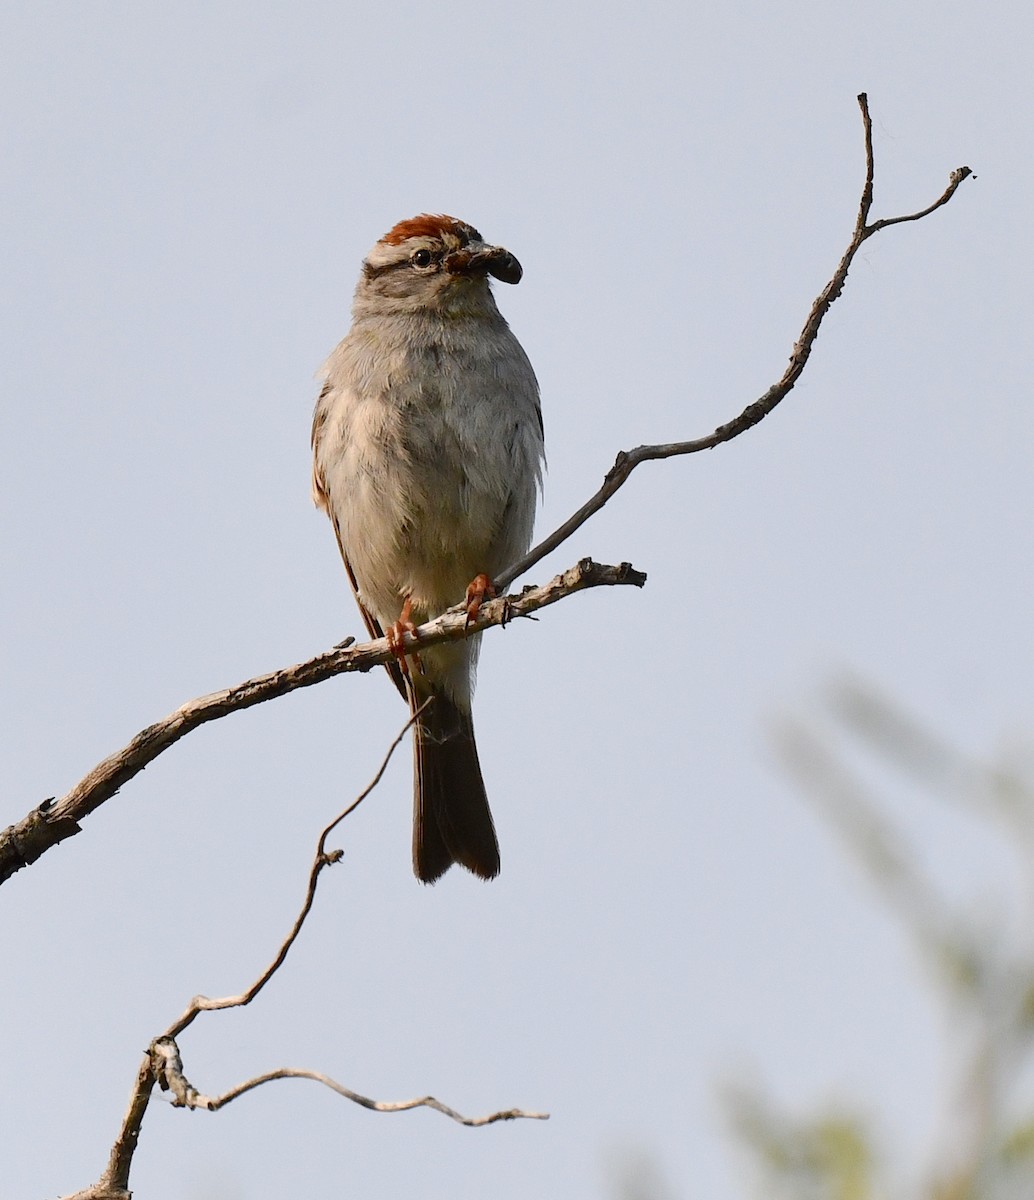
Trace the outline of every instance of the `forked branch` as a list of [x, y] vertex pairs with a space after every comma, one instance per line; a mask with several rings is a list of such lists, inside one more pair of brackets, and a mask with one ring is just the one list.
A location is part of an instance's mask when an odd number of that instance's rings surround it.
[[973, 173], [969, 167], [960, 167], [951, 173], [948, 186], [938, 199], [921, 211], [908, 215], [882, 219], [870, 224], [869, 217], [873, 199], [874, 165], [871, 122], [866, 93], [857, 96], [863, 119], [866, 163], [866, 175], [853, 236], [832, 277], [813, 303], [782, 377], [735, 418], [715, 429], [711, 434], [688, 441], [640, 446], [618, 454], [600, 489], [562, 525], [503, 573], [497, 583], [503, 589], [564, 542], [592, 516], [602, 508], [623, 485], [636, 467], [645, 462], [687, 455], [714, 448], [743, 434], [767, 417], [790, 392], [800, 377], [810, 356], [823, 319], [842, 291], [853, 260], [862, 244], [879, 231], [895, 224], [919, 220], [948, 203], [963, 180]]
[[171, 1093], [173, 1106], [214, 1112], [259, 1086], [282, 1079], [301, 1078], [319, 1082], [345, 1098], [374, 1112], [395, 1113], [422, 1107], [430, 1108], [464, 1125], [477, 1127], [503, 1120], [529, 1119], [546, 1120], [550, 1114], [512, 1108], [477, 1117], [466, 1117], [431, 1096], [402, 1101], [377, 1101], [350, 1089], [321, 1072], [300, 1068], [283, 1067], [248, 1079], [212, 1098], [197, 1090], [186, 1077], [176, 1038], [203, 1012], [246, 1006], [255, 998], [284, 963], [312, 909], [321, 872], [342, 859], [342, 850], [327, 850], [328, 836], [354, 811], [378, 785], [397, 747], [426, 707], [426, 703], [411, 716], [390, 745], [369, 785], [325, 826], [319, 835], [304, 898], [298, 914], [269, 966], [239, 995], [214, 999], [195, 995], [181, 1016], [152, 1041], [140, 1065], [122, 1127], [114, 1143], [105, 1172], [95, 1185], [65, 1200], [127, 1200], [129, 1196], [129, 1177], [142, 1123], [156, 1086]]

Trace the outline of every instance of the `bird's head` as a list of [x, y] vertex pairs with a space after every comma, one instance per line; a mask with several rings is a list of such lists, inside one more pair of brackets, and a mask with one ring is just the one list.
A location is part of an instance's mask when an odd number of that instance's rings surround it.
[[397, 224], [377, 242], [364, 261], [356, 296], [357, 303], [388, 307], [398, 311], [435, 310], [458, 313], [488, 306], [494, 311], [488, 280], [489, 276], [514, 285], [522, 278], [522, 268], [516, 257], [503, 247], [488, 244], [473, 226], [446, 215], [423, 214]]

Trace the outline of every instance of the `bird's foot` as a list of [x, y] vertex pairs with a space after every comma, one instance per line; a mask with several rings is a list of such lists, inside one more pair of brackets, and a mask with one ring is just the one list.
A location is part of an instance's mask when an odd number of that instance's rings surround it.
[[468, 625], [477, 618], [481, 606], [485, 601], [497, 598], [498, 594], [494, 584], [487, 574], [481, 573], [475, 577], [467, 587], [465, 600], [466, 610], [466, 624]]
[[412, 599], [407, 597], [397, 621], [385, 629], [384, 633], [389, 649], [398, 662], [400, 670], [405, 674], [409, 674], [410, 670], [408, 659], [412, 659], [417, 671], [422, 670], [418, 654], [411, 650], [407, 652], [403, 644], [404, 635], [408, 633], [417, 638], [417, 626], [412, 617]]

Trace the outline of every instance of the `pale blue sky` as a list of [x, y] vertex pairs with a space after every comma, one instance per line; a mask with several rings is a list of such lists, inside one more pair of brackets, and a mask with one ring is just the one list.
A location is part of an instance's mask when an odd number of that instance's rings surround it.
[[[808, 307], [838, 261], [853, 223], [864, 164], [856, 92], [869, 92], [877, 146], [876, 217], [924, 207], [963, 162], [979, 175], [929, 221], [888, 231], [864, 248], [797, 391], [760, 429], [706, 456], [643, 467], [616, 501], [530, 577], [537, 582], [586, 554], [649, 571], [648, 588], [587, 594], [485, 641], [476, 711], [482, 760], [502, 844], [503, 876], [488, 886], [456, 871], [428, 890], [409, 874], [409, 751], [344, 832], [345, 864], [326, 877], [316, 912], [286, 969], [253, 1009], [199, 1021], [182, 1042], [188, 1073], [206, 1091], [278, 1065], [313, 1066], [382, 1099], [431, 1093], [470, 1113], [517, 1105], [551, 1110], [552, 1122], [463, 1130], [431, 1113], [376, 1117], [300, 1081], [268, 1087], [213, 1117], [155, 1105], [144, 1126], [132, 1186], [146, 1200], [263, 1200], [303, 1192], [308, 1197], [605, 1197], [613, 1157], [633, 1147], [654, 1155], [678, 1197], [727, 1200], [747, 1192], [716, 1096], [716, 1082], [746, 1067], [801, 1109], [831, 1096], [859, 1096], [920, 1164], [944, 1085], [937, 1016], [904, 940], [837, 843], [778, 770], [765, 727], [843, 664], [859, 669], [977, 751], [1033, 723], [1031, 279], [1031, 9], [1018, 3], [793, 3], [587, 5], [103, 3], [8, 5], [0, 36], [3, 235], [3, 723], [0, 825], [69, 787], [99, 759], [185, 699], [313, 654], [361, 628], [326, 520], [309, 505], [308, 431], [318, 365], [346, 330], [358, 262], [395, 221], [424, 210], [453, 212], [517, 253], [526, 277], [498, 297], [542, 381], [549, 469], [538, 531], [547, 533], [594, 490], [619, 447], [706, 434], [778, 378]], [[54, 1196], [87, 1185], [103, 1168], [143, 1048], [195, 992], [237, 992], [260, 970], [295, 913], [318, 828], [368, 780], [405, 713], [381, 674], [339, 680], [195, 732], [0, 895], [0, 1121], [5, 1197]], [[968, 832], [931, 814], [905, 812], [938, 870], [964, 894], [983, 869]]]

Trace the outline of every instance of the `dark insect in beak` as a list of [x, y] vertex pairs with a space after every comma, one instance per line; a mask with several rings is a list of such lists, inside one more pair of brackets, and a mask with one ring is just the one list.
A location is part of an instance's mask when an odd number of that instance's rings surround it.
[[522, 268], [516, 257], [502, 247], [485, 246], [481, 248], [458, 250], [447, 256], [443, 265], [450, 274], [473, 274], [479, 272], [486, 272], [503, 282], [514, 284], [518, 283], [522, 277]]

